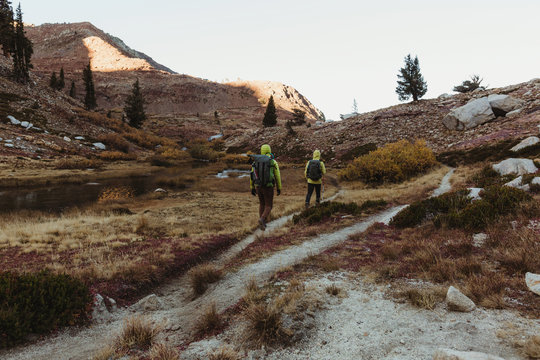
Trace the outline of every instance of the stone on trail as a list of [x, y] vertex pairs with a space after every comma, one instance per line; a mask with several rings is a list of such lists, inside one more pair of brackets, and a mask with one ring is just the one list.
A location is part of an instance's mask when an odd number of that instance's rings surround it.
[[527, 147], [535, 145], [539, 143], [540, 142], [540, 138], [539, 138], [535, 136], [531, 136], [521, 141], [521, 142], [510, 149], [511, 151], [516, 152]]
[[151, 294], [141, 300], [135, 304], [135, 308], [139, 311], [153, 311], [160, 310], [163, 306], [162, 302], [157, 295], [153, 294]]
[[487, 96], [470, 102], [465, 105], [453, 110], [442, 119], [443, 123], [449, 130], [467, 130], [495, 119], [495, 115], [492, 110], [490, 104], [487, 99]]
[[529, 290], [538, 295], [540, 295], [540, 275], [528, 272], [527, 272], [525, 277], [526, 283], [529, 289]]
[[491, 107], [493, 112], [497, 115], [502, 115], [503, 117], [507, 113], [518, 109], [524, 106], [525, 102], [519, 99], [506, 95], [493, 94], [486, 97]]
[[447, 292], [446, 299], [447, 304], [449, 309], [451, 310], [463, 312], [469, 312], [473, 311], [476, 307], [475, 303], [470, 299], [453, 286], [450, 286]]
[[503, 176], [513, 174], [522, 175], [535, 173], [538, 169], [534, 164], [533, 160], [529, 159], [517, 158], [510, 158], [493, 165], [493, 169]]
[[488, 354], [478, 352], [464, 351], [459, 351], [448, 349], [438, 349], [433, 356], [433, 360], [506, 360], [500, 357]]

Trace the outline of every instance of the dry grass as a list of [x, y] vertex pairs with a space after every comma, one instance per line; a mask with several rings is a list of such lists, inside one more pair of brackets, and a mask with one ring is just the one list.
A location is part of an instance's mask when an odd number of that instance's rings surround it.
[[231, 347], [227, 346], [223, 346], [221, 347], [215, 351], [209, 354], [208, 355], [209, 360], [239, 360], [243, 357], [240, 354]]
[[327, 286], [325, 290], [326, 292], [327, 293], [333, 296], [337, 296], [341, 293], [342, 289], [334, 284]]
[[151, 347], [149, 354], [150, 360], [179, 360], [179, 352], [174, 348], [165, 344], [157, 343]]
[[114, 360], [118, 359], [122, 357], [123, 353], [116, 350], [114, 346], [110, 345], [107, 345], [104, 347], [95, 354], [92, 358], [94, 360]]
[[247, 306], [244, 312], [244, 315], [247, 321], [247, 335], [249, 339], [254, 342], [257, 346], [270, 345], [278, 343], [285, 343], [292, 334], [291, 331], [283, 326], [282, 310], [273, 304], [259, 303], [261, 304], [253, 303]]
[[64, 158], [56, 162], [55, 168], [63, 170], [70, 169], [98, 169], [103, 166], [103, 162], [99, 160], [94, 159], [78, 158]]
[[398, 296], [405, 298], [408, 302], [417, 307], [429, 310], [433, 310], [438, 303], [444, 301], [445, 297], [445, 292], [443, 288], [435, 287], [437, 288], [420, 289], [414, 288], [410, 288], [403, 291]]
[[152, 346], [160, 330], [155, 326], [151, 324], [149, 320], [138, 316], [134, 316], [127, 319], [120, 334], [115, 341], [115, 349], [131, 350], [134, 349], [147, 350]]
[[136, 160], [137, 158], [135, 154], [129, 154], [124, 152], [118, 151], [104, 151], [100, 153], [99, 152], [98, 156], [101, 160], [110, 161], [122, 161]]
[[246, 285], [246, 291], [244, 297], [243, 295], [243, 300], [248, 304], [258, 304], [264, 301], [264, 300], [268, 295], [268, 291], [262, 288], [258, 287], [256, 280], [251, 278]]
[[209, 334], [216, 330], [220, 329], [224, 325], [221, 315], [217, 311], [216, 303], [212, 303], [199, 318], [195, 326], [195, 332], [200, 335], [204, 335]]
[[533, 359], [540, 359], [540, 336], [538, 335], [534, 335], [529, 338], [526, 342], [524, 346], [524, 351], [526, 355]]
[[222, 269], [217, 269], [214, 265], [210, 264], [202, 264], [191, 269], [188, 273], [190, 283], [194, 296], [198, 296], [203, 294], [206, 290], [209, 284], [219, 281], [222, 277], [223, 273]]
[[368, 200], [381, 199], [391, 203], [409, 203], [427, 197], [432, 191], [438, 187], [443, 177], [448, 172], [449, 168], [445, 166], [441, 166], [424, 175], [419, 176], [399, 184], [388, 184], [379, 186], [375, 188], [370, 187], [360, 182], [343, 183], [343, 186], [347, 191], [345, 195], [340, 196], [335, 200], [348, 202], [353, 201], [360, 204]]

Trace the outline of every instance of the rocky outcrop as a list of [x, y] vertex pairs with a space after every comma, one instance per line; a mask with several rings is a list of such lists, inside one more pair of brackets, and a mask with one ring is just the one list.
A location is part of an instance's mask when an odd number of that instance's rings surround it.
[[465, 312], [469, 312], [473, 311], [476, 307], [473, 301], [466, 296], [453, 286], [450, 286], [447, 292], [446, 298], [446, 302], [449, 309], [455, 311]]
[[535, 173], [538, 169], [534, 164], [533, 160], [529, 159], [515, 158], [511, 158], [502, 161], [499, 163], [492, 166], [494, 170], [498, 172], [501, 176], [513, 174], [522, 175]]
[[503, 358], [496, 356], [488, 354], [478, 352], [464, 351], [459, 351], [448, 349], [438, 349], [433, 356], [433, 360], [504, 360]]
[[453, 110], [442, 119], [443, 123], [449, 130], [461, 130], [470, 129], [492, 120], [496, 117], [491, 108], [489, 101], [485, 98], [474, 100], [463, 106]]
[[540, 143], [540, 138], [539, 138], [535, 136], [531, 136], [523, 140], [518, 144], [511, 148], [511, 151], [516, 152], [520, 151], [521, 150], [530, 146], [536, 145], [536, 144]]
[[540, 275], [528, 272], [525, 278], [528, 289], [538, 295], [540, 295]]
[[515, 179], [511, 181], [504, 184], [504, 185], [526, 191], [528, 191], [531, 189], [530, 188], [529, 184], [523, 184], [523, 178], [524, 177], [520, 176]]
[[134, 308], [142, 312], [153, 311], [160, 310], [163, 306], [161, 299], [156, 295], [152, 294], [142, 299], [134, 305]]
[[508, 113], [516, 110], [520, 108], [524, 105], [524, 101], [507, 95], [493, 94], [486, 97], [492, 109], [496, 116], [504, 116]]

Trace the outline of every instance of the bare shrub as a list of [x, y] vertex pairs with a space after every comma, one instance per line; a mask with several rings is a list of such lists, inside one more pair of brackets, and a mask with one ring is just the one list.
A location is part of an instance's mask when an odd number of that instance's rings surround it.
[[125, 350], [138, 349], [147, 350], [152, 346], [159, 331], [160, 330], [149, 322], [151, 321], [139, 316], [135, 316], [127, 319], [120, 334], [116, 340], [116, 348]]
[[217, 308], [215, 303], [212, 303], [206, 310], [199, 318], [195, 326], [195, 332], [201, 335], [212, 333], [211, 332], [220, 328], [224, 325], [220, 314], [218, 313]]
[[174, 348], [170, 346], [161, 343], [157, 343], [152, 346], [149, 353], [150, 360], [179, 360], [179, 355], [178, 351]]
[[222, 270], [217, 268], [211, 264], [203, 264], [198, 266], [191, 269], [188, 273], [192, 290], [195, 296], [201, 295], [207, 290], [208, 284], [213, 283], [221, 279], [223, 275]]
[[240, 360], [242, 357], [239, 353], [229, 346], [223, 346], [218, 349], [212, 353], [208, 354], [209, 360]]

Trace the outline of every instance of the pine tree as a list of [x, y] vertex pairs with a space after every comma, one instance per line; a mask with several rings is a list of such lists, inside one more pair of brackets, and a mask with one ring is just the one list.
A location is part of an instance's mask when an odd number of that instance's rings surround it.
[[31, 57], [33, 53], [33, 47], [31, 41], [26, 36], [23, 21], [21, 7], [19, 3], [16, 13], [14, 37], [12, 43], [11, 53], [13, 61], [13, 73], [16, 80], [22, 83], [28, 82], [29, 78], [29, 70], [33, 67], [31, 63]]
[[69, 92], [69, 96], [73, 98], [77, 97], [76, 96], [76, 90], [75, 83], [73, 80], [71, 83], [71, 87]]
[[293, 110], [293, 124], [296, 125], [303, 125], [305, 122], [305, 118], [306, 112], [300, 109], [296, 108], [294, 109]]
[[124, 109], [129, 125], [136, 128], [141, 128], [142, 124], [146, 119], [146, 115], [144, 109], [144, 100], [139, 84], [138, 78], [134, 84], [133, 83], [132, 93], [127, 97]]
[[2, 48], [3, 54], [6, 58], [11, 52], [14, 30], [13, 12], [10, 0], [0, 0], [0, 45]]
[[416, 55], [413, 61], [410, 54], [405, 57], [405, 67], [400, 69], [400, 74], [398, 74], [398, 85], [396, 89], [400, 101], [404, 101], [409, 99], [412, 95], [414, 101], [418, 101], [427, 91], [427, 84], [424, 80], [420, 72], [419, 62]]
[[272, 127], [276, 125], [277, 123], [277, 116], [273, 96], [270, 96], [263, 120], [263, 126], [266, 127]]
[[463, 93], [471, 92], [479, 88], [483, 90], [485, 89], [485, 87], [480, 85], [483, 80], [477, 75], [472, 75], [470, 80], [466, 80], [461, 83], [463, 84], [454, 87], [453, 90], [454, 91], [458, 92]]
[[63, 66], [60, 71], [59, 78], [56, 85], [58, 90], [62, 90], [65, 86], [65, 82], [64, 71]]
[[94, 110], [97, 106], [94, 87], [93, 76], [90, 64], [90, 62], [83, 71], [83, 78], [85, 86], [86, 93], [84, 102], [86, 110]]
[[57, 79], [56, 72], [53, 71], [49, 82], [49, 86], [54, 89], [56, 89], [58, 85], [58, 81]]

